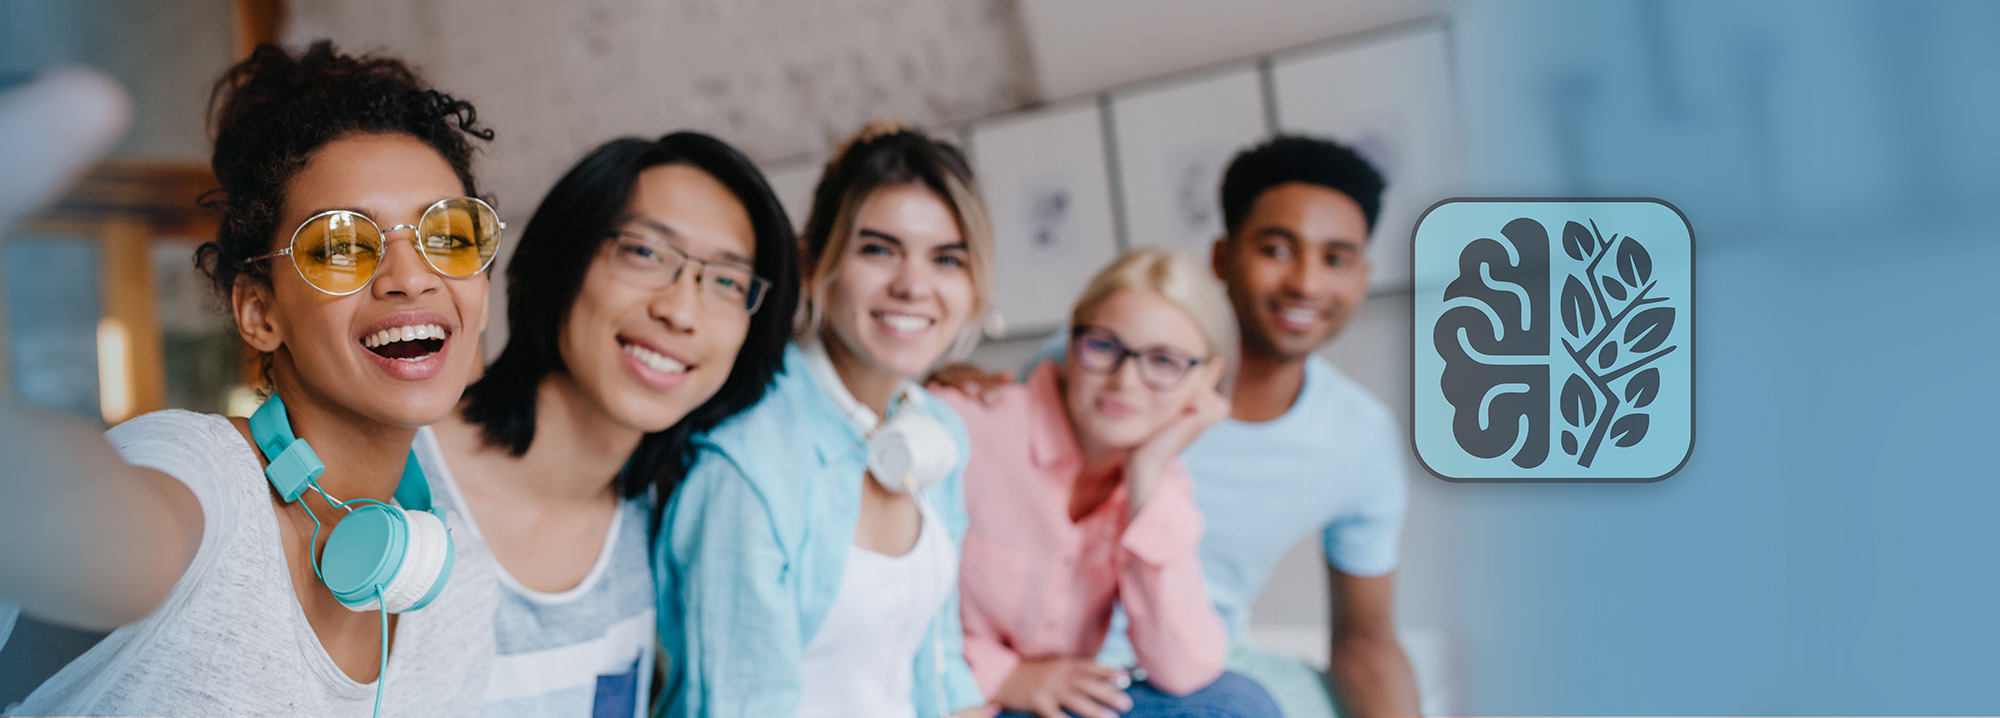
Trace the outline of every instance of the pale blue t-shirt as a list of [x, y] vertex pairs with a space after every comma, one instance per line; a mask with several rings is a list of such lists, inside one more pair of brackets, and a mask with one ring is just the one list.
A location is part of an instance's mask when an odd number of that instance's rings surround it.
[[1202, 542], [1203, 567], [1210, 597], [1234, 637], [1249, 624], [1249, 610], [1283, 554], [1302, 537], [1319, 531], [1326, 558], [1337, 571], [1360, 577], [1380, 576], [1396, 568], [1406, 501], [1406, 472], [1401, 438], [1388, 407], [1327, 361], [1314, 355], [1307, 359], [1304, 386], [1290, 410], [1273, 420], [1251, 423], [1226, 418], [1202, 434], [1181, 456], [1197, 487], [1196, 498], [1208, 526]]
[[[1396, 567], [1407, 496], [1403, 442], [1390, 411], [1383, 403], [1325, 359], [1315, 355], [1307, 359], [1303, 387], [1290, 410], [1266, 422], [1244, 422], [1227, 417], [1203, 433], [1180, 457], [1192, 477], [1205, 523], [1201, 552], [1206, 587], [1233, 640], [1244, 639], [1251, 607], [1285, 552], [1303, 537], [1319, 531], [1328, 563], [1343, 573], [1364, 577], [1383, 575]], [[1103, 656], [1130, 655], [1122, 611], [1114, 619]], [[1062, 359], [1067, 331], [1045, 343], [1033, 362]]]

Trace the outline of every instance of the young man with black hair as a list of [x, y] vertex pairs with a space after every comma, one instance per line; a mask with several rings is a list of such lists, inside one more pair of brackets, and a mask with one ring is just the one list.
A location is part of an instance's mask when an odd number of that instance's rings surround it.
[[[1352, 149], [1325, 140], [1284, 135], [1237, 155], [1226, 172], [1221, 191], [1226, 233], [1212, 245], [1212, 267], [1227, 287], [1242, 337], [1230, 417], [1208, 430], [1182, 454], [1204, 515], [1203, 568], [1211, 598], [1233, 636], [1228, 669], [1258, 680], [1291, 718], [1334, 715], [1333, 696], [1344, 716], [1415, 715], [1420, 711], [1414, 677], [1396, 636], [1393, 618], [1393, 579], [1406, 500], [1404, 444], [1387, 407], [1314, 351], [1336, 336], [1367, 296], [1371, 267], [1366, 253], [1385, 183], [1380, 174]], [[1323, 676], [1303, 662], [1258, 650], [1248, 639], [1248, 611], [1287, 548], [1314, 531], [1320, 532], [1329, 565], [1332, 636], [1330, 669]], [[933, 380], [970, 385], [997, 379], [955, 366]], [[1115, 619], [1105, 656], [1114, 660], [1123, 641], [1121, 616]], [[1054, 341], [1043, 352], [1062, 351]]]

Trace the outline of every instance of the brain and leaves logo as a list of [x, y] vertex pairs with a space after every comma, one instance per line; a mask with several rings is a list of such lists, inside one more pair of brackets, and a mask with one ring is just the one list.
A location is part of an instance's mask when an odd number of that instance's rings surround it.
[[1657, 200], [1448, 200], [1433, 207], [1418, 224], [1413, 242], [1416, 266], [1416, 380], [1412, 435], [1422, 462], [1441, 477], [1453, 480], [1645, 481], [1666, 478], [1683, 464], [1692, 446], [1692, 347], [1693, 239], [1688, 223], [1676, 208]]

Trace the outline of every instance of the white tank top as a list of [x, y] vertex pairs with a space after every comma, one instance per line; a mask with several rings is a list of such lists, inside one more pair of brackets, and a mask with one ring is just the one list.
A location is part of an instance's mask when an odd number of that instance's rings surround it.
[[913, 694], [916, 657], [926, 641], [937, 640], [938, 615], [957, 580], [958, 561], [946, 530], [925, 501], [920, 501], [920, 534], [913, 548], [902, 556], [887, 556], [851, 545], [836, 600], [803, 653], [800, 718], [909, 718], [914, 716]]

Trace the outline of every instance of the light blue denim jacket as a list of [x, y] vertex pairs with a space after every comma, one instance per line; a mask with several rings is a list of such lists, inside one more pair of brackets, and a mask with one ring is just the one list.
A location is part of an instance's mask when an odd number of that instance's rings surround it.
[[[661, 646], [669, 655], [668, 679], [658, 714], [675, 718], [780, 718], [799, 714], [802, 655], [835, 600], [858, 522], [866, 443], [808, 371], [799, 347], [791, 345], [771, 392], [757, 405], [697, 439], [697, 462], [667, 504], [654, 553]], [[968, 441], [961, 419], [942, 401], [928, 395], [918, 406], [944, 423], [961, 447], [959, 465], [926, 493], [958, 548], [966, 530], [962, 476]], [[963, 658], [959, 602], [955, 585], [942, 608], [946, 703], [950, 712], [986, 704]], [[913, 664], [916, 715], [934, 718], [937, 708], [932, 641], [927, 639]]]

